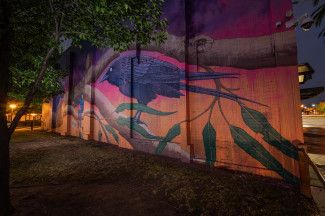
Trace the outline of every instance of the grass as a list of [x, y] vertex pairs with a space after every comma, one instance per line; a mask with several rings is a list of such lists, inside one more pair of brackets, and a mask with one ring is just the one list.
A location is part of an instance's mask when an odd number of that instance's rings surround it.
[[319, 212], [314, 202], [299, 194], [299, 192], [276, 181], [251, 175], [190, 164], [185, 164], [175, 160], [141, 153], [118, 148], [114, 146], [70, 137], [61, 137], [54, 134], [39, 132], [19, 132], [14, 135], [11, 145], [11, 182], [13, 202], [17, 215], [159, 215], [315, 215]]

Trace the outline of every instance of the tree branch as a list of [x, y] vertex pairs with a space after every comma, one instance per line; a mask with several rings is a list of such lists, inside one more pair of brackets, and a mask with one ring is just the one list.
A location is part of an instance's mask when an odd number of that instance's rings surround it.
[[39, 73], [35, 81], [28, 92], [23, 105], [18, 111], [15, 116], [9, 128], [9, 133], [12, 134], [17, 126], [21, 117], [25, 114], [31, 103], [37, 91], [38, 90], [47, 70], [49, 61], [55, 50], [54, 46], [53, 48], [49, 49], [43, 61], [43, 63]]
[[[96, 107], [98, 108], [100, 116], [102, 116], [102, 118], [97, 117], [97, 120], [102, 122], [102, 123], [106, 122], [112, 127], [132, 146], [134, 150], [144, 151], [149, 153], [154, 154], [159, 143], [159, 140], [152, 140], [143, 138], [142, 136], [135, 131], [134, 131], [132, 139], [130, 133], [130, 128], [125, 125], [120, 125], [117, 120], [120, 118], [130, 118], [122, 114], [115, 112], [115, 108], [112, 104], [102, 92], [95, 88], [93, 90], [95, 95]], [[188, 151], [183, 150], [180, 145], [176, 143], [168, 142], [166, 147], [162, 153], [162, 155], [180, 159], [187, 162], [191, 159]], [[57, 114], [58, 118], [54, 120], [60, 123], [58, 127], [63, 124], [64, 115], [70, 114], [76, 121], [79, 118], [76, 112], [69, 106], [67, 106], [63, 103], [61, 106], [67, 107], [67, 110], [60, 110], [64, 113], [63, 115]], [[92, 101], [92, 87], [90, 85], [86, 85], [82, 93], [85, 101], [89, 103]], [[144, 129], [150, 134], [154, 133], [144, 126]]]

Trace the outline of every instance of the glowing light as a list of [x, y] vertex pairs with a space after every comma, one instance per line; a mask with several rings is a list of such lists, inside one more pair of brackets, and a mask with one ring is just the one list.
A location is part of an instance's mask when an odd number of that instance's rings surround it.
[[312, 104], [312, 107], [316, 107], [316, 105], [314, 104]]
[[32, 113], [31, 112], [31, 116], [36, 116], [38, 114]]
[[305, 107], [303, 103], [300, 107], [303, 108]]
[[12, 109], [18, 108], [17, 107], [17, 105], [15, 104], [11, 104], [8, 106]]

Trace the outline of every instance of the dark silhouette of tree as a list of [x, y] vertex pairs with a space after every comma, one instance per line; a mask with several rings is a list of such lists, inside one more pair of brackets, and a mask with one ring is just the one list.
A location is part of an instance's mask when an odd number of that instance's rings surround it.
[[[325, 15], [325, 3], [321, 4], [319, 4], [320, 2], [320, 0], [314, 0], [314, 6], [317, 6], [316, 10], [314, 10], [313, 14], [312, 12], [312, 16], [315, 21], [315, 25], [318, 27], [320, 27], [322, 23], [323, 19]], [[320, 34], [319, 32], [319, 37], [325, 37], [325, 27], [323, 29], [322, 27]]]
[[[62, 43], [68, 39], [76, 46], [80, 46], [82, 41], [87, 41], [98, 47], [111, 47], [117, 50], [125, 50], [132, 44], [136, 43], [146, 45], [152, 41], [160, 42], [165, 39], [166, 20], [161, 19], [161, 10], [164, 0], [44, 0], [40, 1], [36, 0], [0, 0], [0, 124], [0, 216], [9, 214], [10, 207], [9, 184], [9, 144], [11, 136], [17, 126], [20, 119], [26, 112], [35, 99], [51, 96], [61, 90], [60, 78], [65, 74], [55, 68], [55, 64], [62, 51]], [[6, 112], [8, 96], [23, 99], [23, 105], [17, 112], [12, 122], [7, 127]]]

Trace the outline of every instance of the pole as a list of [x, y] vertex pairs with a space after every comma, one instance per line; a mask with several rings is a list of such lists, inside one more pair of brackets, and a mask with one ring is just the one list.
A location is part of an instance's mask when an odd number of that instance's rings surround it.
[[33, 131], [34, 123], [34, 116], [33, 116], [31, 124], [31, 131]]
[[13, 113], [13, 108], [11, 108], [11, 123], [13, 120], [13, 115], [14, 111]]

